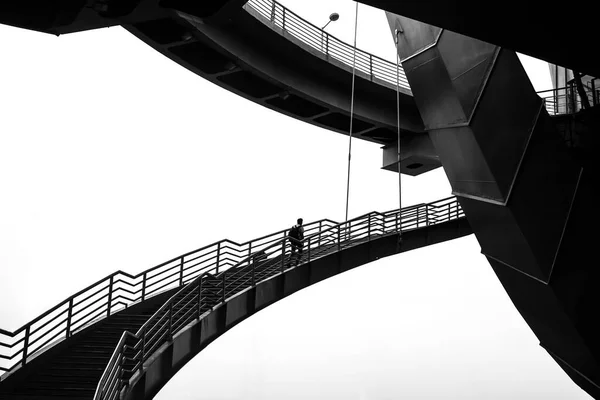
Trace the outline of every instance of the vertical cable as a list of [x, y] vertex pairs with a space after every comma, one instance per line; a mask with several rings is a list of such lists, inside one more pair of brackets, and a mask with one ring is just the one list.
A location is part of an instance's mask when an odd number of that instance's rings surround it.
[[348, 160], [347, 183], [346, 206], [345, 221], [349, 220], [348, 219], [349, 198], [350, 178], [351, 151], [353, 124], [354, 101], [355, 79], [356, 54], [357, 30], [358, 8], [358, 2], [356, 2], [355, 19], [354, 41], [353, 56], [352, 80], [351, 91], [351, 100], [350, 117], [349, 140]]
[[396, 87], [397, 109], [397, 132], [398, 150], [397, 154], [398, 166], [398, 173], [399, 181], [398, 179], [399, 199], [399, 209], [400, 217], [399, 232], [401, 236], [402, 234], [402, 192], [401, 188], [402, 184], [401, 173], [401, 140], [400, 117], [400, 111], [399, 78], [400, 58], [398, 50], [399, 42], [398, 36], [400, 32], [397, 30], [395, 31], [396, 57]]

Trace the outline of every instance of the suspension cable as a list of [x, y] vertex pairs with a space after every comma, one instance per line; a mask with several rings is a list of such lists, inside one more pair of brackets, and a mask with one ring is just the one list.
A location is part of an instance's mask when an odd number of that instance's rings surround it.
[[355, 18], [354, 37], [353, 60], [352, 74], [351, 97], [350, 117], [349, 140], [348, 160], [347, 181], [346, 206], [345, 221], [348, 222], [349, 195], [350, 183], [351, 150], [352, 141], [353, 125], [354, 102], [355, 82], [356, 55], [357, 41], [357, 30], [358, 8], [358, 1], [356, 1]]
[[396, 88], [397, 110], [397, 141], [398, 149], [397, 153], [398, 169], [398, 174], [399, 206], [400, 220], [399, 227], [399, 231], [400, 237], [402, 234], [402, 191], [401, 189], [402, 185], [401, 172], [401, 140], [400, 117], [400, 101], [399, 78], [400, 58], [398, 50], [399, 42], [398, 36], [400, 32], [397, 28], [395, 32], [396, 56]]

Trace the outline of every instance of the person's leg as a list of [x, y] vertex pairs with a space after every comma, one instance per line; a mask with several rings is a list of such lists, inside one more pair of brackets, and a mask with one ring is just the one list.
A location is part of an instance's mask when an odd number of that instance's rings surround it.
[[291, 266], [296, 256], [296, 243], [292, 240], [290, 240], [291, 249], [291, 253], [290, 257], [289, 266]]
[[298, 265], [302, 256], [303, 248], [303, 244], [301, 243], [299, 243], [297, 244], [298, 250], [296, 261], [296, 266]]

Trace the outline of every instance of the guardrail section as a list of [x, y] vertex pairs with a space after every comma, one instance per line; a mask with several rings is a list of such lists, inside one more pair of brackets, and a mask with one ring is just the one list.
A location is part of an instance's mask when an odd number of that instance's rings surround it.
[[[571, 82], [570, 84], [564, 87], [537, 92], [539, 96], [543, 99], [546, 109], [550, 115], [560, 115], [576, 113], [584, 108], [584, 104], [581, 95], [577, 89], [575, 82]], [[600, 104], [600, 88], [596, 88], [596, 79], [590, 81], [591, 86], [583, 84], [582, 86], [587, 98], [587, 102], [591, 107]]]
[[[255, 286], [260, 282], [294, 267], [299, 253], [293, 254], [290, 239], [285, 237], [286, 231], [282, 231], [247, 246], [248, 254], [229, 268], [210, 267], [205, 268], [168, 300], [136, 333], [124, 332], [118, 345], [98, 385], [95, 400], [117, 399], [121, 391], [127, 384], [129, 378], [140, 369], [153, 353], [191, 322], [204, 317], [215, 307], [225, 302], [237, 293]], [[315, 259], [382, 236], [430, 226], [465, 217], [455, 196], [428, 204], [422, 204], [383, 213], [373, 212], [342, 223], [325, 220], [317, 221], [306, 226], [303, 252], [299, 258], [300, 263], [309, 262]]]
[[[346, 43], [324, 31], [274, 0], [249, 0], [243, 7], [253, 16], [259, 15], [262, 22], [284, 35], [289, 35], [322, 55], [324, 59], [341, 63], [352, 69], [354, 57], [354, 47]], [[395, 88], [397, 83], [402, 90], [410, 92], [410, 87], [402, 67], [397, 68], [396, 64], [377, 56], [356, 48], [356, 70], [370, 77], [371, 81]]]

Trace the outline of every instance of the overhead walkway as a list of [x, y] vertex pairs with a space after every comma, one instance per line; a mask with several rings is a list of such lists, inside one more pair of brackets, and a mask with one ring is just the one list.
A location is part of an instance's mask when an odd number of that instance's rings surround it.
[[[353, 47], [318, 28], [289, 9], [272, 0], [208, 0], [201, 2], [190, 2], [186, 0], [96, 0], [88, 3], [76, 1], [7, 0], [0, 3], [0, 22], [28, 29], [33, 29], [58, 35], [109, 26], [120, 25], [160, 53], [201, 77], [262, 106], [325, 129], [348, 135], [352, 108], [353, 137], [386, 146], [397, 143], [396, 81], [399, 81], [400, 121], [403, 137], [400, 166], [403, 173], [415, 176], [441, 166], [421, 119], [402, 68], [357, 48], [354, 104], [351, 108]], [[153, 82], [148, 82], [148, 90], [152, 91]], [[395, 163], [390, 169], [398, 169]]]
[[356, 64], [354, 58], [354, 49], [352, 45], [348, 44], [311, 23], [278, 2], [273, 0], [249, 0], [243, 7], [246, 11], [279, 34], [285, 36], [290, 41], [317, 56], [349, 72], [355, 67], [356, 74], [365, 79], [396, 91], [397, 83], [402, 94], [412, 94], [404, 71], [400, 65], [397, 69], [397, 64], [360, 49], [356, 49]]
[[[225, 20], [218, 18], [201, 18], [192, 13], [175, 11], [160, 19], [122, 26], [157, 51], [198, 75], [249, 100], [286, 115], [325, 129], [348, 135], [352, 108], [353, 137], [386, 146], [395, 145], [397, 141], [397, 110], [398, 98], [400, 105], [400, 126], [403, 134], [401, 172], [415, 176], [441, 166], [430, 140], [423, 128], [423, 124], [402, 67], [357, 48], [353, 108], [351, 104], [354, 47], [334, 37], [274, 0], [252, 0], [228, 13]], [[397, 99], [396, 81], [399, 82], [399, 95]]]
[[373, 212], [343, 223], [325, 219], [305, 225], [304, 250], [297, 266], [292, 258], [289, 240], [284, 230], [241, 244], [226, 239], [182, 255], [136, 275], [118, 271], [77, 293], [12, 333], [0, 329], [0, 369], [4, 372], [0, 386], [0, 399], [117, 399], [122, 394], [128, 399], [150, 399], [182, 366], [212, 341], [247, 317], [273, 303], [305, 287], [353, 268], [387, 256], [467, 235], [472, 232], [456, 199], [452, 197], [428, 204], [422, 204], [383, 213]]

